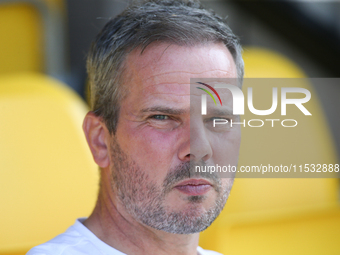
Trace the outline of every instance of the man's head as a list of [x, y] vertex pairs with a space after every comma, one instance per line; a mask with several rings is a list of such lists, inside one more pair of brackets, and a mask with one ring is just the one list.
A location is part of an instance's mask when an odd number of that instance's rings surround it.
[[227, 93], [220, 94], [225, 104], [222, 110], [210, 105], [207, 116], [200, 115], [200, 108], [195, 106], [200, 105], [201, 91], [197, 90], [194, 94], [190, 93], [190, 78], [243, 78], [243, 64], [238, 41], [221, 19], [211, 13], [199, 8], [195, 1], [149, 1], [141, 6], [132, 6], [115, 19], [108, 23], [96, 40], [89, 56], [88, 67], [91, 83], [93, 113], [88, 114], [84, 123], [84, 129], [95, 160], [102, 169], [102, 185], [109, 187], [107, 198], [112, 200], [120, 214], [145, 226], [172, 233], [185, 234], [200, 232], [210, 225], [224, 207], [234, 179], [222, 179], [215, 175], [198, 173], [194, 171], [195, 166], [218, 165], [237, 165], [241, 131], [237, 128], [230, 130], [213, 128], [212, 124], [213, 118], [236, 118], [229, 113], [232, 105], [231, 95]]
[[109, 21], [97, 37], [91, 48], [87, 62], [87, 68], [89, 77], [91, 110], [104, 119], [110, 132], [115, 132], [119, 116], [120, 103], [126, 95], [129, 89], [128, 84], [124, 83], [126, 66], [126, 57], [133, 50], [137, 48], [141, 54], [151, 43], [164, 42], [175, 45], [186, 46], [202, 45], [213, 42], [221, 42], [226, 46], [233, 57], [237, 70], [237, 75], [241, 83], [243, 78], [244, 68], [241, 52], [241, 47], [237, 38], [226, 24], [224, 20], [211, 11], [204, 10], [198, 1], [190, 0], [152, 0], [150, 1], [137, 1], [130, 5], [125, 11], [115, 18]]

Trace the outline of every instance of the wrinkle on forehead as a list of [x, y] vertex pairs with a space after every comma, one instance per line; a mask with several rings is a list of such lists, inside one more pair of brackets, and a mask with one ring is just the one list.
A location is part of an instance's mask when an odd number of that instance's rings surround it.
[[230, 71], [223, 70], [219, 69], [215, 69], [213, 70], [198, 72], [189, 72], [183, 71], [177, 70], [179, 71], [166, 72], [150, 76], [143, 79], [141, 80], [143, 81], [147, 81], [151, 79], [156, 80], [154, 79], [159, 78], [163, 79], [163, 77], [175, 75], [184, 77], [189, 75], [191, 79], [192, 78], [196, 78], [205, 77], [205, 75], [206, 73], [208, 77], [212, 76], [215, 73], [221, 75], [225, 74], [226, 76], [232, 74]]
[[131, 52], [126, 59], [124, 83], [127, 85], [127, 89], [130, 90], [129, 96], [125, 99], [126, 107], [132, 111], [132, 107], [136, 110], [142, 107], [149, 107], [156, 104], [168, 105], [172, 107], [177, 106], [183, 107], [190, 103], [190, 98], [191, 78], [202, 78], [202, 76], [206, 78], [236, 78], [236, 68], [231, 55], [227, 48], [222, 44], [214, 43], [189, 47], [189, 46], [168, 45], [163, 43], [151, 45], [141, 55], [138, 49]]
[[153, 83], [149, 84], [144, 84], [144, 86], [139, 86], [135, 89], [134, 90], [149, 96], [156, 95], [164, 95], [185, 96], [190, 96], [190, 83]]
[[190, 96], [190, 91], [189, 89], [188, 93], [182, 93], [178, 92], [178, 93], [171, 92], [165, 93], [167, 92], [152, 92], [151, 91], [150, 96], [155, 95], [167, 95], [182, 96]]
[[[155, 82], [159, 80], [170, 79], [175, 75], [179, 75], [183, 76], [187, 75], [189, 79], [192, 78], [205, 76], [213, 78], [218, 77], [237, 77], [236, 67], [229, 51], [223, 43], [211, 43], [206, 45], [190, 46], [181, 46], [162, 43], [159, 44], [151, 45], [140, 55], [140, 49], [136, 49], [127, 56], [126, 63], [126, 68], [129, 78], [143, 82], [151, 80]], [[190, 56], [186, 58], [181, 57], [186, 54]], [[194, 48], [195, 53], [192, 52]]]

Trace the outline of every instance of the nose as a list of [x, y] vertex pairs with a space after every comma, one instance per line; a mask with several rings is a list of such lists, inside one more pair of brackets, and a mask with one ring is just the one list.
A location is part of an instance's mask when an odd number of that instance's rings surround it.
[[203, 160], [204, 162], [208, 160], [212, 157], [213, 154], [211, 144], [208, 137], [208, 133], [209, 131], [204, 127], [204, 123], [201, 121], [192, 121], [190, 127], [190, 150], [191, 160], [198, 162]]
[[190, 161], [190, 124], [187, 125], [187, 126], [183, 128], [181, 136], [183, 137], [180, 140], [181, 143], [178, 151], [178, 157], [181, 161], [185, 162]]
[[199, 162], [203, 160], [204, 162], [211, 158], [213, 153], [211, 145], [208, 136], [207, 131], [204, 127], [203, 122], [196, 122], [190, 121], [190, 125], [184, 129], [187, 129], [184, 133], [185, 137], [186, 137], [185, 142], [183, 142], [178, 154], [180, 160], [185, 161], [195, 161]]

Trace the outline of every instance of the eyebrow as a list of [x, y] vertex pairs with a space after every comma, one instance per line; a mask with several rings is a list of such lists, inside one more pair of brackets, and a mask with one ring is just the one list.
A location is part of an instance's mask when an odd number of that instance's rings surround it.
[[186, 113], [190, 111], [186, 109], [178, 109], [169, 107], [159, 106], [155, 106], [153, 107], [145, 108], [140, 111], [141, 113], [158, 112], [173, 115], [181, 115]]
[[218, 116], [234, 116], [233, 111], [231, 109], [225, 108], [221, 108], [223, 109], [219, 108], [219, 109], [216, 108], [208, 110], [208, 114], [210, 111], [210, 114]]

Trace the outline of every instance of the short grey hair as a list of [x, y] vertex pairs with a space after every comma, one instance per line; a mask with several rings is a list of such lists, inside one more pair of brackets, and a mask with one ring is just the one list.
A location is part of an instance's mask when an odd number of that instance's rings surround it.
[[114, 134], [116, 130], [118, 122], [121, 100], [126, 96], [127, 92], [126, 86], [123, 87], [124, 61], [129, 53], [136, 48], [140, 49], [142, 54], [144, 49], [153, 42], [164, 42], [184, 46], [193, 46], [213, 42], [220, 42], [224, 43], [230, 52], [236, 65], [237, 73], [241, 85], [244, 73], [244, 63], [241, 55], [242, 49], [238, 39], [233, 33], [224, 20], [212, 11], [204, 9], [198, 0], [150, 0], [148, 1], [134, 1], [119, 15], [109, 21], [98, 35], [92, 45], [87, 60], [87, 68], [90, 90], [90, 100], [91, 110], [98, 116], [102, 117], [110, 133]]

